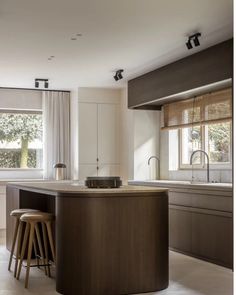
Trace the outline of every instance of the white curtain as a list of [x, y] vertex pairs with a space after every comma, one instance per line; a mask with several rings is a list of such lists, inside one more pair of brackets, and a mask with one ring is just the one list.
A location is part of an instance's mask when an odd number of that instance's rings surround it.
[[43, 91], [43, 117], [44, 151], [44, 179], [53, 179], [55, 174], [53, 166], [57, 163], [64, 163], [66, 166], [66, 179], [70, 179], [70, 94], [67, 92], [47, 91]]

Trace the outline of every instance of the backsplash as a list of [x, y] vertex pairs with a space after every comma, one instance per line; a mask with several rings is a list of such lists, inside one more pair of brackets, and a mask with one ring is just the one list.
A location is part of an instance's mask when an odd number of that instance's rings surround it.
[[[206, 170], [178, 170], [174, 171], [169, 171], [169, 180], [192, 180], [192, 176], [194, 177], [193, 180], [196, 181], [206, 181]], [[211, 170], [210, 168], [210, 182], [216, 182], [231, 183], [232, 181], [232, 170]]]

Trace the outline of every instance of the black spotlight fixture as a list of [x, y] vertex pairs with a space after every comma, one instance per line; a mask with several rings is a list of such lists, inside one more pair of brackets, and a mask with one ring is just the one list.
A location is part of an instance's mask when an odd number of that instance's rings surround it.
[[202, 34], [198, 32], [198, 33], [192, 35], [188, 37], [188, 42], [187, 40], [186, 45], [189, 50], [193, 48], [192, 41], [193, 41], [195, 47], [200, 46], [200, 43], [199, 38], [201, 35]]
[[115, 81], [121, 80], [123, 77], [122, 72], [124, 72], [124, 70], [122, 69], [118, 69], [120, 70], [117, 70], [115, 75], [114, 76]]
[[38, 88], [39, 86], [39, 80], [38, 82], [35, 78], [35, 88]]
[[44, 88], [48, 88], [49, 86], [49, 84], [48, 79], [46, 79], [36, 78], [35, 81], [35, 88], [39, 88], [39, 86], [40, 82], [44, 82]]

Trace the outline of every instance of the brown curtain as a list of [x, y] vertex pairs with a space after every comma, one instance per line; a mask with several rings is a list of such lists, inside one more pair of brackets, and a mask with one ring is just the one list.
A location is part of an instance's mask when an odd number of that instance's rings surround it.
[[163, 110], [163, 120], [162, 129], [174, 129], [187, 127], [197, 125], [203, 125], [228, 121], [232, 119], [232, 88], [228, 88], [223, 90], [213, 92], [193, 98], [172, 103], [164, 105]]

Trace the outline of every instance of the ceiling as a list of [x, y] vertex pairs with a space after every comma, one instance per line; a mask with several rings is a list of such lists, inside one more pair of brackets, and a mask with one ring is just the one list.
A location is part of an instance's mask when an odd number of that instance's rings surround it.
[[[123, 87], [127, 80], [188, 55], [230, 38], [233, 34], [233, 0], [125, 0], [42, 0], [38, 1], [26, 0], [0, 0], [0, 87], [34, 87], [34, 78], [50, 78], [50, 88], [71, 89], [77, 87]], [[188, 35], [197, 31], [202, 32], [201, 46], [188, 51], [185, 44]], [[113, 79], [114, 71], [120, 68], [124, 68], [124, 79], [118, 82]], [[51, 60], [47, 60], [51, 56], [56, 56]], [[70, 40], [76, 36], [77, 40]], [[83, 34], [77, 37], [76, 34]]]

